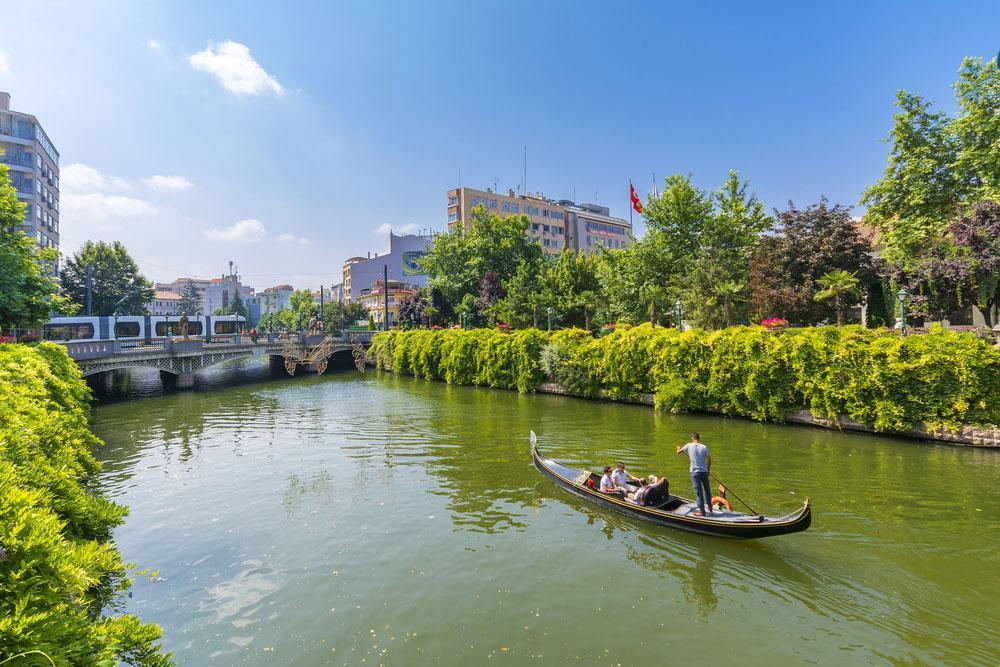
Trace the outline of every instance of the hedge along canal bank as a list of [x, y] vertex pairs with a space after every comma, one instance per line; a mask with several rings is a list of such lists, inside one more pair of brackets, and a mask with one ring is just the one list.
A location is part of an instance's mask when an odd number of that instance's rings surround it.
[[[885, 434], [897, 435], [910, 438], [943, 442], [958, 445], [1000, 449], [1000, 429], [966, 426], [952, 432], [943, 427], [934, 432], [923, 427], [907, 431], [889, 431]], [[843, 430], [867, 433], [876, 433], [869, 425], [852, 421], [842, 415], [836, 420], [815, 417], [807, 410], [799, 410], [786, 413], [783, 418], [784, 422], [820, 427], [837, 430]], [[573, 394], [560, 384], [547, 382], [539, 385], [536, 389], [537, 393], [542, 393], [592, 399], [592, 397]], [[655, 394], [644, 394], [637, 399], [623, 402], [655, 406]], [[622, 401], [601, 395], [598, 399], [616, 402]], [[702, 410], [708, 414], [720, 414]]]
[[712, 332], [653, 328], [647, 325], [624, 327], [598, 339], [581, 330], [542, 331], [531, 329], [508, 333], [492, 330], [432, 330], [396, 331], [378, 334], [369, 353], [379, 369], [447, 382], [650, 404], [670, 412], [702, 412], [920, 438], [955, 444], [1000, 447], [1000, 350], [971, 335], [935, 329], [925, 334], [903, 338], [888, 330], [870, 330], [855, 326], [810, 328], [772, 332], [759, 327], [738, 327]]

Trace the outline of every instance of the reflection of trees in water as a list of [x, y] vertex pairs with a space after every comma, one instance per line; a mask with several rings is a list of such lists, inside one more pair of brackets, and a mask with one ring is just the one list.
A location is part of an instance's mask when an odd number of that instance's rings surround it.
[[187, 393], [164, 397], [150, 401], [133, 401], [102, 406], [96, 410], [92, 421], [95, 431], [107, 444], [95, 452], [104, 465], [102, 479], [121, 482], [131, 478], [135, 472], [133, 464], [141, 452], [156, 448], [166, 465], [176, 462], [187, 465], [202, 447], [230, 443], [237, 451], [248, 432], [272, 430], [285, 421], [281, 418], [282, 408], [277, 399], [263, 392], [253, 391], [223, 392], [213, 394]]
[[[403, 431], [408, 439], [421, 439], [420, 453], [424, 456], [424, 469], [437, 480], [440, 493], [447, 496], [452, 522], [457, 528], [476, 532], [497, 533], [511, 529], [522, 530], [527, 526], [525, 519], [531, 500], [530, 489], [537, 480], [528, 455], [527, 434], [531, 424], [510, 393], [485, 390], [478, 391], [398, 377], [388, 381], [392, 384], [406, 383], [410, 400], [418, 403], [420, 421], [416, 424], [412, 413], [398, 418], [398, 424], [389, 424]], [[511, 432], [524, 432], [524, 440], [511, 442]], [[405, 444], [394, 448], [399, 453], [405, 452]]]

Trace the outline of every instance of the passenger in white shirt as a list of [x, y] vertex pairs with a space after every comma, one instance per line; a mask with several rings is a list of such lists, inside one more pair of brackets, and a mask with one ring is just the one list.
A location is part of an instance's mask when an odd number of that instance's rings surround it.
[[600, 490], [602, 493], [615, 494], [624, 498], [628, 490], [616, 484], [610, 465], [604, 468], [604, 474], [600, 482]]
[[634, 492], [638, 487], [638, 485], [629, 482], [631, 476], [625, 469], [624, 463], [619, 461], [616, 466], [615, 470], [612, 474], [612, 480], [618, 487], [624, 489], [628, 492]]

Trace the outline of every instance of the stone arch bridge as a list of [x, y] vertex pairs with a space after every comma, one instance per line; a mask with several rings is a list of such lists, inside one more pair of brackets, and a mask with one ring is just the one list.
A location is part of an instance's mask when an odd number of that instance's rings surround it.
[[262, 335], [255, 341], [238, 334], [205, 338], [162, 338], [147, 342], [140, 340], [110, 340], [66, 343], [67, 353], [77, 364], [85, 377], [98, 375], [119, 369], [144, 368], [159, 370], [163, 383], [180, 388], [192, 386], [194, 373], [219, 363], [239, 358], [267, 355], [272, 368], [284, 367], [291, 375], [302, 366], [323, 372], [330, 358], [337, 354], [350, 353], [356, 356], [370, 345], [374, 332], [360, 331], [337, 336], [326, 334], [293, 334], [290, 338], [280, 339], [277, 334]]

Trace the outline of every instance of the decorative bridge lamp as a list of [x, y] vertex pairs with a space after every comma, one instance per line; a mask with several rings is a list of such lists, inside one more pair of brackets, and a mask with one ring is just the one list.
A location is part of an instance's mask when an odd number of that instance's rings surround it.
[[678, 330], [683, 331], [682, 317], [683, 313], [682, 308], [683, 305], [681, 300], [678, 298], [675, 302], [676, 323]]
[[905, 289], [901, 288], [896, 295], [899, 305], [899, 320], [898, 325], [901, 335], [905, 336], [905, 301], [908, 294]]

